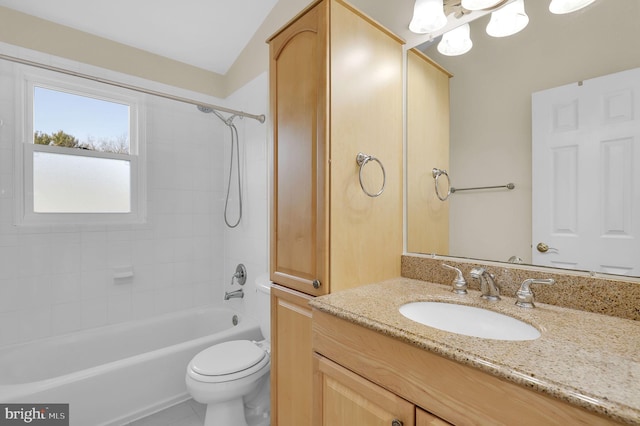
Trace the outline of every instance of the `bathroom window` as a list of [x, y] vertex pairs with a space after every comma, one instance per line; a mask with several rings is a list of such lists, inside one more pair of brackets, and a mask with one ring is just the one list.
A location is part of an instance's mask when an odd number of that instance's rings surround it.
[[144, 221], [145, 206], [144, 173], [144, 144], [142, 98], [132, 92], [83, 79], [45, 71], [31, 72], [22, 76], [24, 98], [24, 131], [18, 152], [22, 157], [18, 163], [16, 178], [23, 188], [17, 203], [17, 223], [22, 224], [54, 224], [139, 223]]

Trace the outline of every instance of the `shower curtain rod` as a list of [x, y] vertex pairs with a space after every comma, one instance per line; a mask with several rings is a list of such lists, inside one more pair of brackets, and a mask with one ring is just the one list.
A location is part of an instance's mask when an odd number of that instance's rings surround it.
[[185, 103], [194, 105], [207, 107], [217, 111], [228, 113], [257, 120], [263, 124], [265, 120], [265, 114], [256, 115], [220, 106], [205, 103], [187, 98], [176, 96], [161, 92], [111, 80], [61, 68], [0, 53], [0, 58], [9, 61], [65, 74], [89, 80], [114, 86], [139, 92]]

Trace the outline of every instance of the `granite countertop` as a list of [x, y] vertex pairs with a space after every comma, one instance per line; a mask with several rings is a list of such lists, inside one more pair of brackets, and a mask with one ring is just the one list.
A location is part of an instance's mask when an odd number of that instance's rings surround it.
[[[640, 425], [640, 322], [539, 303], [532, 309], [516, 307], [514, 298], [503, 296], [500, 302], [488, 302], [480, 299], [478, 291], [470, 290], [468, 295], [457, 295], [451, 292], [451, 287], [407, 278], [397, 278], [316, 298], [309, 303], [314, 308], [379, 332], [440, 355], [594, 412], [602, 414], [627, 424]], [[446, 332], [417, 323], [402, 316], [397, 309], [402, 305], [413, 301], [445, 301], [485, 308], [512, 316], [535, 326], [541, 333], [541, 338], [529, 341], [503, 341], [472, 337]]]

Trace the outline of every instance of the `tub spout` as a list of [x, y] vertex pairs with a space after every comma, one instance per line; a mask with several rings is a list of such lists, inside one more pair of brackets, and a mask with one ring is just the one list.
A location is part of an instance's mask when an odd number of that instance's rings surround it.
[[232, 298], [242, 298], [244, 297], [244, 293], [242, 289], [241, 289], [230, 292], [225, 292], [224, 300], [228, 300]]

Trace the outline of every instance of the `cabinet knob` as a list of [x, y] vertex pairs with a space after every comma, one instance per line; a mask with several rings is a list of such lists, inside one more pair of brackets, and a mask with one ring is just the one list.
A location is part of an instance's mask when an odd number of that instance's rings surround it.
[[317, 289], [321, 286], [321, 282], [320, 281], [316, 279], [317, 280], [313, 280], [312, 284], [315, 289]]
[[403, 426], [403, 422], [397, 419], [394, 419], [391, 424], [391, 426]]

